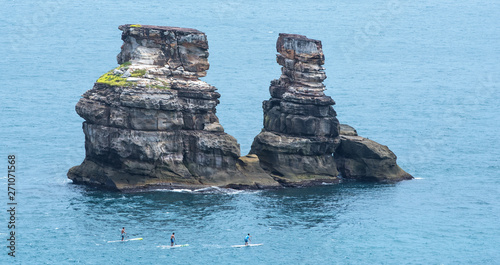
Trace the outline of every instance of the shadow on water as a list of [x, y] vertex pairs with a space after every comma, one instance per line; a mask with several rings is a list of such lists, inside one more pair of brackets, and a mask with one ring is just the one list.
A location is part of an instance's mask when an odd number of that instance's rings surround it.
[[105, 191], [90, 187], [80, 186], [73, 186], [72, 188], [78, 195], [71, 198], [68, 207], [74, 211], [83, 211], [84, 214], [95, 221], [110, 223], [136, 223], [156, 225], [162, 226], [169, 223], [195, 223], [203, 227], [205, 219], [212, 219], [213, 215], [219, 215], [224, 212], [229, 211], [236, 211], [236, 206], [231, 202], [239, 194], [211, 193], [199, 193], [164, 191], [155, 191], [135, 193], [125, 193]]
[[337, 185], [329, 185], [314, 187], [286, 189], [280, 190], [263, 192], [261, 196], [264, 199], [254, 206], [262, 209], [265, 213], [262, 217], [267, 220], [277, 229], [285, 229], [291, 226], [302, 226], [306, 228], [310, 228], [323, 225], [338, 226], [338, 216], [349, 209], [351, 204], [360, 198], [366, 198], [366, 194], [373, 194], [394, 186], [390, 184], [362, 183], [345, 183]]
[[240, 225], [241, 221], [252, 219], [252, 225], [280, 230], [292, 227], [312, 228], [326, 226], [338, 227], [339, 223], [339, 216], [350, 209], [350, 206], [360, 198], [366, 199], [381, 193], [390, 192], [394, 185], [384, 184], [356, 183], [343, 183], [345, 184], [302, 188], [289, 188], [278, 190], [242, 192], [238, 193], [201, 193], [162, 191], [158, 191], [138, 193], [124, 193], [104, 191], [84, 186], [70, 186], [76, 195], [70, 199], [68, 208], [73, 211], [81, 213], [74, 216], [86, 216], [87, 219], [79, 219], [75, 221], [90, 230], [97, 224], [110, 231], [124, 225], [136, 230], [146, 227], [153, 233], [169, 226], [204, 229], [222, 225], [221, 221], [229, 224]]

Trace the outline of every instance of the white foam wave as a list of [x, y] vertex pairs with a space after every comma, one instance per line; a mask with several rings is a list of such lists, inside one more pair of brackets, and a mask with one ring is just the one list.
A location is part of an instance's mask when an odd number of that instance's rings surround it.
[[193, 190], [187, 189], [155, 189], [155, 191], [168, 192], [192, 193], [197, 194], [232, 194], [251, 193], [255, 193], [260, 191], [251, 190], [253, 191], [245, 190], [239, 190], [227, 188], [222, 188], [215, 186], [210, 186], [212, 187], [207, 187]]
[[175, 192], [193, 192], [191, 190], [187, 189], [173, 189], [168, 191]]

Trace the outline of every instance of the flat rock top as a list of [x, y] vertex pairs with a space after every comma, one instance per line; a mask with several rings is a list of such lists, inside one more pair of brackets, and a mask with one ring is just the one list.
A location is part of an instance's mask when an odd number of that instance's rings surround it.
[[369, 140], [369, 139], [359, 136], [347, 135], [340, 135], [341, 139], [349, 140], [355, 142], [361, 142]]
[[349, 136], [358, 136], [357, 131], [352, 127], [346, 124], [340, 124], [340, 135]]
[[120, 25], [118, 28], [123, 31], [126, 28], [135, 28], [139, 29], [142, 28], [147, 29], [151, 29], [163, 31], [173, 31], [189, 33], [201, 34], [205, 34], [204, 33], [198, 30], [190, 28], [173, 27], [165, 26], [146, 25], [134, 24], [127, 24], [123, 25]]
[[310, 42], [313, 42], [318, 44], [321, 45], [321, 41], [313, 39], [310, 39], [308, 38], [304, 35], [295, 34], [279, 33], [279, 37], [284, 38], [294, 39], [299, 40]]
[[280, 33], [277, 42], [276, 47], [278, 52], [283, 53], [284, 49], [289, 50], [293, 50], [297, 53], [314, 54], [318, 53], [322, 53], [322, 45], [320, 40], [310, 39], [303, 35], [293, 34]]

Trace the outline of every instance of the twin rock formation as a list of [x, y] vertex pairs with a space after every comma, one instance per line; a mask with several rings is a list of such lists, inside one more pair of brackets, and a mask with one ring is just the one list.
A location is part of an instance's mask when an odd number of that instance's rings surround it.
[[282, 76], [277, 80], [272, 80], [270, 88], [271, 98], [263, 102], [264, 116], [264, 129], [255, 138], [249, 155], [240, 157], [239, 145], [235, 138], [225, 133], [216, 116], [216, 108], [220, 94], [216, 92], [216, 88], [198, 79], [204, 76], [209, 67], [207, 38], [205, 34], [195, 29], [139, 25], [121, 25], [122, 39], [124, 43], [117, 57], [120, 66], [101, 76], [91, 90], [87, 91], [76, 105], [76, 111], [85, 121], [84, 126], [86, 157], [82, 164], [69, 169], [68, 176], [74, 182], [121, 190], [136, 190], [162, 188], [185, 188], [194, 189], [212, 186], [235, 188], [275, 188], [285, 186], [301, 186], [325, 183], [338, 183], [341, 179], [366, 180], [392, 182], [413, 178], [396, 164], [396, 156], [385, 146], [358, 136], [352, 127], [340, 124], [332, 107], [335, 103], [331, 97], [324, 95], [324, 57], [320, 41], [309, 39], [302, 35], [280, 34], [277, 43], [277, 61], [282, 67]]

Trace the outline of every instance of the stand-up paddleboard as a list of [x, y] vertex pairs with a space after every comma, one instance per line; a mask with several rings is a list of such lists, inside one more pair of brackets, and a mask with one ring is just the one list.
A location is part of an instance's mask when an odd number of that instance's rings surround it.
[[250, 247], [257, 246], [261, 246], [264, 244], [249, 244], [247, 245], [232, 245], [231, 247], [239, 248], [244, 247]]
[[143, 238], [133, 238], [131, 239], [126, 239], [122, 241], [123, 240], [109, 241], [106, 243], [124, 242], [131, 241], [143, 240]]
[[161, 245], [157, 247], [166, 248], [173, 248], [186, 247], [190, 245], [188, 244], [185, 244], [181, 245], [176, 245], [172, 246], [166, 245]]

